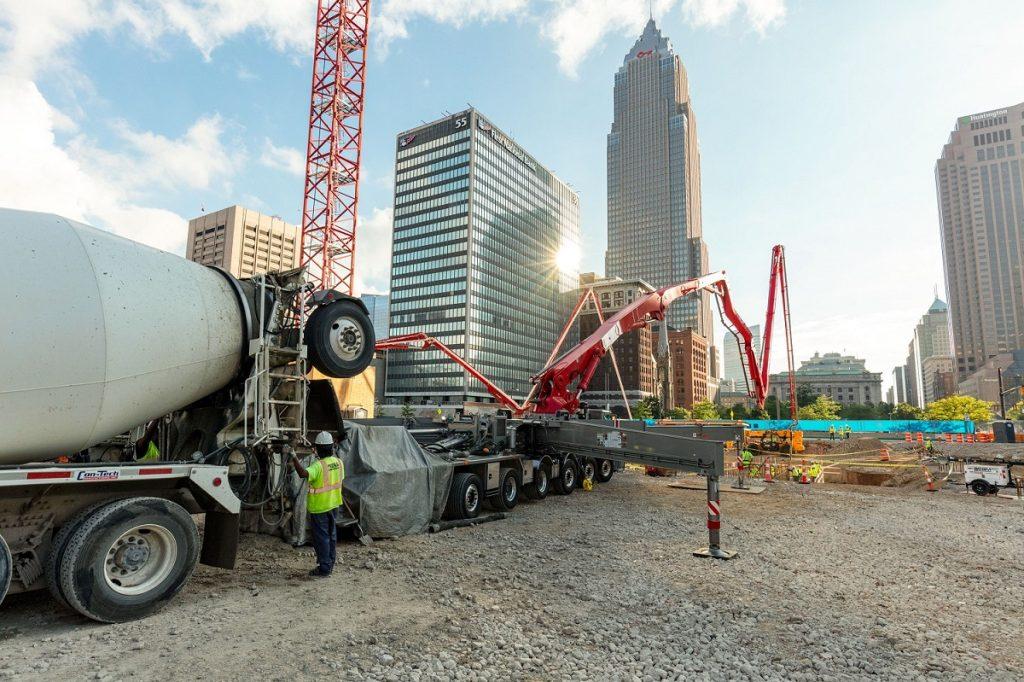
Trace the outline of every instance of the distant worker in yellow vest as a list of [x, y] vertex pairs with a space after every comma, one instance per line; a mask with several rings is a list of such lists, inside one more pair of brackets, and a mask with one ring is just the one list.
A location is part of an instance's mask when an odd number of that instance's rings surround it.
[[809, 472], [809, 476], [812, 482], [816, 482], [818, 478], [822, 472], [822, 467], [816, 462], [810, 466]]
[[305, 468], [293, 452], [292, 462], [299, 476], [308, 481], [307, 509], [312, 521], [312, 535], [318, 566], [309, 572], [309, 576], [316, 578], [325, 578], [331, 575], [336, 559], [337, 530], [335, 512], [343, 503], [344, 464], [334, 453], [334, 439], [329, 432], [320, 432], [315, 439], [314, 450], [319, 460]]
[[852, 432], [852, 427], [848, 426], [847, 424], [844, 428], [844, 438], [848, 440], [851, 436]]
[[145, 462], [158, 461], [160, 457], [160, 453], [156, 443], [159, 420], [153, 420], [147, 426], [144, 431], [142, 436], [135, 442], [134, 447], [135, 460]]
[[836, 428], [834, 424], [830, 424], [828, 428], [828, 431], [830, 440], [835, 440], [836, 438]]

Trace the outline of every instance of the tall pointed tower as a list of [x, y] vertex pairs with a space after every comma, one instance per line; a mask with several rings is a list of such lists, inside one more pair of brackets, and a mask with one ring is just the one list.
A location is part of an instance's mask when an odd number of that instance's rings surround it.
[[[686, 71], [668, 39], [663, 36], [652, 17], [616, 72], [614, 86], [614, 119], [607, 143], [608, 189], [608, 242], [605, 267], [608, 276], [645, 280], [658, 287], [706, 274], [709, 270], [707, 247], [702, 238], [700, 160], [696, 122], [690, 99]], [[677, 329], [693, 328], [712, 345], [714, 341], [709, 293], [675, 302], [668, 314], [669, 325]]]

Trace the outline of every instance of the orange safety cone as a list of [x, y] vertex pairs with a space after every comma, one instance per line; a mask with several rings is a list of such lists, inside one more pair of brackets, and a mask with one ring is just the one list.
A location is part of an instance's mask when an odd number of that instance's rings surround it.
[[887, 446], [883, 445], [881, 449], [880, 462], [890, 462], [890, 452]]
[[953, 434], [949, 433], [945, 433], [945, 439], [947, 443], [952, 443], [953, 437], [952, 439]]
[[770, 459], [766, 458], [763, 464], [763, 482], [768, 483], [773, 482], [772, 471], [772, 464]]
[[936, 492], [937, 490], [934, 485], [934, 481], [929, 471], [926, 467], [922, 467], [926, 475], [927, 482], [927, 486], [926, 490], [929, 492]]
[[961, 445], [964, 441], [964, 437], [962, 433], [958, 433], [960, 434], [957, 434], [957, 443]]
[[970, 444], [974, 442], [974, 435], [969, 433], [966, 436], [966, 442]]
[[912, 436], [910, 432], [905, 432], [905, 442], [912, 442]]
[[806, 460], [802, 460], [802, 464], [800, 468], [800, 475], [799, 484], [810, 484], [811, 482], [807, 475], [807, 469]]
[[923, 433], [921, 432], [917, 432], [916, 437], [917, 442], [919, 443], [923, 443]]

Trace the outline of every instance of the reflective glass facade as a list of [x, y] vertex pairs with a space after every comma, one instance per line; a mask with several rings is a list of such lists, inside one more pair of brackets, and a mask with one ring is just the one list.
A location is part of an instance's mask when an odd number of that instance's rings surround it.
[[[476, 111], [469, 110], [398, 135], [391, 282], [390, 334], [397, 335], [423, 331], [445, 343], [513, 397], [523, 400], [531, 388], [530, 379], [543, 365], [565, 321], [565, 293], [575, 288], [577, 273], [558, 269], [556, 255], [580, 251], [579, 196]], [[437, 351], [389, 353], [385, 399], [390, 403], [447, 404], [491, 400], [484, 387]]]

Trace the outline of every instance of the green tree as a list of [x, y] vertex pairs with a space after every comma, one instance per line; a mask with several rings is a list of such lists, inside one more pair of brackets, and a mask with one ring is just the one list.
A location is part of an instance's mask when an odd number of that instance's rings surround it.
[[695, 403], [691, 412], [694, 419], [703, 420], [712, 420], [720, 418], [719, 413], [714, 403], [708, 400]]
[[411, 405], [407, 399], [403, 404], [401, 410], [401, 417], [404, 419], [412, 419], [415, 415], [414, 411]]
[[1015, 420], [1024, 420], [1024, 400], [1020, 401], [1008, 409], [1006, 414], [1008, 419]]
[[734, 420], [742, 420], [751, 418], [750, 411], [742, 404], [738, 404], [729, 408], [720, 408], [723, 417], [727, 417]]
[[968, 418], [975, 422], [986, 422], [992, 419], [993, 404], [970, 396], [954, 395], [934, 401], [926, 407], [926, 418], [933, 420], [962, 420]]
[[798, 407], [803, 407], [811, 405], [815, 402], [817, 395], [808, 385], [801, 385], [797, 387], [797, 401]]
[[646, 408], [646, 412], [648, 416], [641, 418], [648, 418], [661, 419], [664, 415], [660, 400], [655, 396], [650, 396], [643, 399], [638, 403], [638, 407], [643, 404]]
[[849, 404], [847, 405], [842, 405], [840, 411], [840, 417], [844, 419], [855, 420], [862, 420], [875, 419], [877, 415], [874, 405], [870, 404]]
[[668, 412], [668, 418], [678, 420], [685, 420], [690, 418], [690, 413], [684, 408], [678, 407], [674, 408]]
[[882, 419], [890, 419], [894, 409], [894, 405], [884, 401], [877, 404], [876, 411], [877, 418]]
[[892, 409], [890, 418], [896, 420], [916, 420], [924, 418], [924, 411], [917, 407], [906, 403], [898, 403]]
[[767, 397], [762, 411], [765, 416], [757, 418], [770, 419], [775, 419], [777, 415], [781, 419], [788, 419], [790, 415], [790, 407], [788, 401], [780, 401], [773, 395]]
[[831, 420], [838, 419], [840, 415], [840, 404], [826, 396], [817, 396], [813, 403], [809, 405], [801, 407], [798, 414], [800, 419], [819, 420]]
[[651, 411], [649, 405], [646, 400], [642, 400], [635, 404], [632, 410], [632, 415], [634, 419], [647, 419], [652, 417]]

